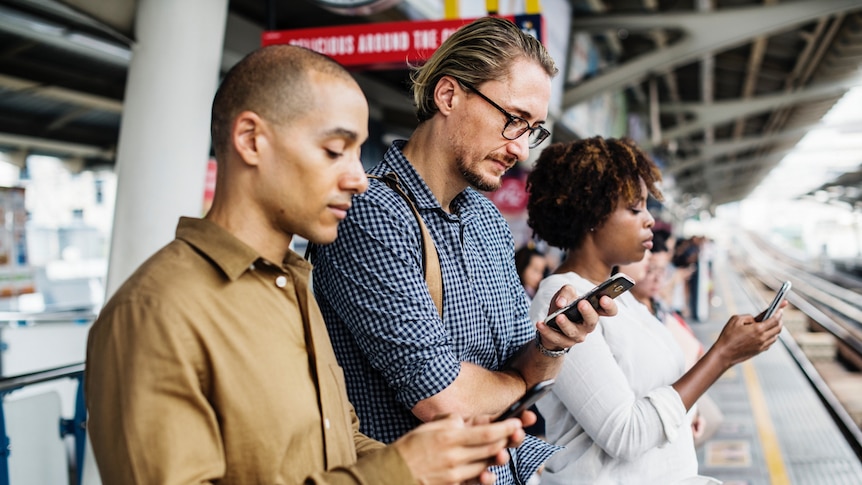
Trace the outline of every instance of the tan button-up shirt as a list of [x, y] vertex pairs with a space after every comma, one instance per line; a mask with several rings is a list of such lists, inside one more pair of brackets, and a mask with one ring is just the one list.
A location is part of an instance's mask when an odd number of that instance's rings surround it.
[[181, 218], [175, 239], [143, 264], [112, 297], [91, 329], [88, 343], [85, 388], [89, 412], [88, 431], [104, 484], [187, 484], [191, 483], [250, 484], [343, 483], [400, 484], [415, 483], [399, 453], [359, 433], [357, 418], [347, 398], [341, 368], [337, 365], [326, 330], [308, 284], [311, 265], [291, 252], [281, 266], [265, 261], [260, 255], [215, 224], [205, 220]]

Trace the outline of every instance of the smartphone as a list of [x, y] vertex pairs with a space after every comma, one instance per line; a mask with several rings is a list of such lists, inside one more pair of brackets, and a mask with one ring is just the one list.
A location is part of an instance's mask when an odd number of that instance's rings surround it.
[[787, 292], [792, 286], [790, 281], [785, 281], [782, 285], [769, 305], [763, 314], [763, 316], [757, 321], [762, 321], [767, 319], [771, 317], [775, 312], [778, 308], [781, 302], [785, 297]]
[[568, 305], [551, 313], [543, 322], [547, 325], [558, 332], [562, 332], [555, 320], [559, 314], [564, 313], [568, 319], [574, 323], [579, 323], [583, 321], [583, 317], [577, 308], [577, 304], [582, 300], [587, 299], [592, 306], [597, 310], [600, 308], [599, 303], [600, 298], [605, 295], [614, 298], [627, 291], [635, 285], [635, 281], [630, 277], [622, 273], [617, 273], [607, 280], [597, 286]]
[[527, 390], [525, 394], [519, 399], [510, 405], [509, 408], [493, 420], [495, 423], [510, 418], [519, 416], [548, 392], [550, 391], [554, 383], [554, 379], [549, 379], [538, 383], [531, 388]]

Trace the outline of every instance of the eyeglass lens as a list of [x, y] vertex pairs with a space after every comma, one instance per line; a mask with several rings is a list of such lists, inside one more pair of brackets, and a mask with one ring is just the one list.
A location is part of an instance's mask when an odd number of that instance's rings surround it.
[[528, 141], [528, 145], [531, 149], [537, 146], [548, 137], [550, 133], [543, 127], [531, 127], [528, 121], [522, 118], [513, 115], [486, 96], [470, 84], [462, 81], [460, 81], [466, 88], [471, 90], [488, 103], [505, 115], [508, 119], [502, 131], [502, 135], [509, 140], [515, 140], [529, 130]]
[[530, 148], [534, 148], [543, 142], [550, 133], [542, 127], [531, 128], [526, 120], [514, 117], [509, 120], [504, 128], [503, 134], [505, 138], [512, 140], [516, 139], [524, 134], [524, 132], [529, 132], [528, 137], [528, 144]]

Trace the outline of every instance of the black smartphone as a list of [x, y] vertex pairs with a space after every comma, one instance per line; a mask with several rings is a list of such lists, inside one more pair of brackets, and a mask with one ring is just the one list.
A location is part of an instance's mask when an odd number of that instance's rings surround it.
[[597, 310], [600, 308], [599, 303], [600, 298], [605, 295], [614, 298], [627, 291], [635, 285], [635, 281], [630, 277], [622, 273], [617, 273], [585, 294], [566, 306], [551, 313], [543, 322], [547, 325], [558, 332], [562, 332], [555, 320], [559, 314], [564, 313], [568, 319], [574, 323], [579, 323], [583, 321], [583, 317], [577, 308], [577, 304], [582, 300], [587, 299], [592, 306]]
[[550, 391], [554, 383], [554, 379], [550, 379], [538, 383], [526, 391], [522, 397], [513, 403], [500, 415], [492, 421], [497, 422], [510, 418], [519, 416], [548, 392]]
[[775, 312], [778, 308], [782, 300], [785, 298], [786, 294], [790, 289], [792, 285], [790, 281], [785, 281], [779, 289], [776, 294], [772, 301], [764, 312], [762, 317], [757, 321], [762, 321], [767, 319], [771, 317]]

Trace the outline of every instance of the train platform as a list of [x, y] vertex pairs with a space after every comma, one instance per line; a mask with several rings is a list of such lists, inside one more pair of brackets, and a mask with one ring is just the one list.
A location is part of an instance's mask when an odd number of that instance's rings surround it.
[[[862, 465], [858, 446], [851, 445], [834, 415], [797, 362], [799, 346], [808, 345], [801, 340], [794, 340], [789, 329], [767, 352], [731, 368], [707, 392], [723, 415], [714, 434], [697, 449], [700, 473], [723, 481], [724, 485], [862, 485]], [[83, 396], [79, 393], [83, 370], [79, 351], [63, 355], [40, 356], [38, 364], [61, 367], [38, 373], [8, 364], [4, 369], [17, 375], [0, 383], [5, 419], [0, 413], [0, 437], [8, 436], [6, 474], [0, 459], [0, 485], [17, 485], [38, 483], [95, 485], [100, 483], [91, 452], [85, 454]], [[758, 314], [765, 307], [771, 292], [753, 284], [740, 262], [719, 248], [713, 253], [708, 312], [701, 321], [690, 321], [692, 329], [706, 346], [714, 342], [730, 315], [738, 313]], [[10, 347], [6, 355], [37, 355], [31, 350], [34, 341], [43, 346], [47, 340], [43, 332], [67, 344], [76, 340], [82, 349], [88, 327], [77, 322], [92, 317], [76, 313], [72, 316], [42, 315], [44, 322], [4, 328], [0, 340]], [[787, 307], [784, 318], [785, 328], [792, 329], [806, 318], [799, 309]], [[737, 249], [749, 263], [755, 258], [755, 248], [737, 243]], [[771, 269], [766, 272], [774, 278], [787, 276], [781, 270]], [[848, 394], [858, 399], [862, 395], [855, 386]], [[822, 374], [822, 363], [809, 365]], [[803, 288], [802, 280], [796, 279], [794, 289]]]
[[[734, 366], [710, 389], [709, 394], [723, 414], [723, 419], [714, 434], [697, 449], [701, 473], [722, 480], [725, 485], [794, 485], [862, 484], [862, 463], [823, 402], [791, 354], [793, 341], [786, 327], [781, 339], [767, 351], [746, 362]], [[715, 341], [730, 315], [738, 313], [758, 314], [768, 302], [755, 292], [724, 254], [717, 254], [712, 265], [712, 286], [708, 316], [699, 322], [689, 322], [695, 333], [706, 346]], [[784, 313], [785, 327], [787, 323], [790, 311]]]

